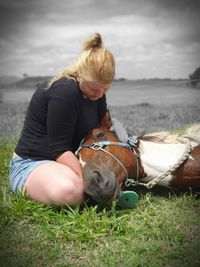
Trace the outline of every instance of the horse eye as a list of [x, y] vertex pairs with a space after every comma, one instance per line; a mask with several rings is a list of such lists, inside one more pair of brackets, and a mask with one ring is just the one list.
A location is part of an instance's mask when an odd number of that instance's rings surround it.
[[100, 132], [97, 134], [97, 138], [101, 138], [105, 136], [105, 132]]

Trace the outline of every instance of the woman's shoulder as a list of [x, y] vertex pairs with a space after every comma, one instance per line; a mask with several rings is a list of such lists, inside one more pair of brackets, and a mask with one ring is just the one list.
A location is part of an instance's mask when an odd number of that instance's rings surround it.
[[60, 78], [62, 79], [60, 79], [56, 81], [50, 86], [49, 91], [49, 95], [54, 95], [54, 94], [58, 95], [76, 97], [80, 94], [80, 92], [78, 84], [72, 79]]
[[50, 87], [51, 90], [51, 88], [64, 87], [64, 86], [71, 87], [78, 87], [78, 85], [74, 79], [61, 78], [59, 79], [54, 82], [53, 83]]

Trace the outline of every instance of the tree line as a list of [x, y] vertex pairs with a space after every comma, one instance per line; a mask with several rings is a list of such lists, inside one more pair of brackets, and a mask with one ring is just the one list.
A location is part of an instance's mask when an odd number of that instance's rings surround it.
[[200, 65], [199, 67], [195, 69], [195, 71], [191, 74], [189, 76], [190, 84], [194, 87], [196, 87], [199, 83], [200, 85]]

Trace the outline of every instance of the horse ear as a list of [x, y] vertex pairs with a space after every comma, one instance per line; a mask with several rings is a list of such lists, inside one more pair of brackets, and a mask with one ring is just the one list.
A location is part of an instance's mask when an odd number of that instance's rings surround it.
[[110, 116], [109, 110], [107, 110], [107, 111], [103, 117], [99, 125], [100, 127], [107, 128], [109, 129], [112, 125], [111, 117]]

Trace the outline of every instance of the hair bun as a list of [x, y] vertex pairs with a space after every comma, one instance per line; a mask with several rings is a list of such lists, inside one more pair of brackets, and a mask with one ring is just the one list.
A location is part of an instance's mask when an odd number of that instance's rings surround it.
[[92, 37], [88, 39], [83, 42], [83, 48], [84, 50], [88, 50], [94, 48], [102, 47], [103, 45], [102, 39], [100, 34], [99, 33], [95, 33]]

